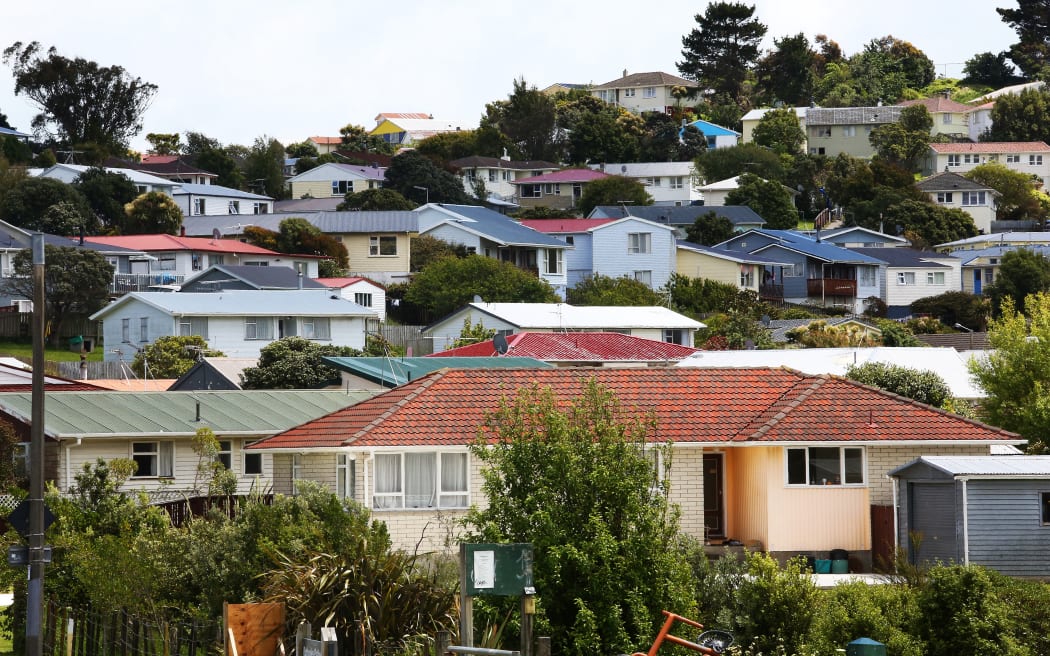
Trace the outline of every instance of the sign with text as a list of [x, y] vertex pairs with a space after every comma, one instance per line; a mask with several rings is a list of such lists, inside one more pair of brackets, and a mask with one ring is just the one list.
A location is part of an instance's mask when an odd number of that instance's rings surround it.
[[468, 595], [473, 596], [481, 595], [514, 596], [535, 593], [531, 589], [533, 585], [533, 553], [531, 544], [521, 543], [517, 544], [464, 544], [464, 549], [466, 580], [464, 585]]

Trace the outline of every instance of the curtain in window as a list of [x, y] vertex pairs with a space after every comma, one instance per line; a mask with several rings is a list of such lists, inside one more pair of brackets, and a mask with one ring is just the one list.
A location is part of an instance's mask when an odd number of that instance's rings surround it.
[[206, 339], [208, 338], [208, 321], [207, 317], [190, 317], [190, 335], [199, 335]]
[[401, 507], [401, 494], [402, 490], [400, 454], [380, 454], [375, 457], [375, 470], [373, 502], [373, 507], [379, 509]]
[[330, 323], [330, 318], [324, 317], [322, 318], [317, 318], [313, 319], [313, 339], [326, 340], [331, 338]]
[[159, 442], [159, 458], [157, 475], [161, 477], [173, 477], [174, 473], [174, 442]]
[[441, 494], [438, 505], [443, 508], [463, 508], [467, 506], [468, 483], [467, 478], [467, 454], [446, 453], [441, 455]]
[[426, 508], [435, 506], [436, 486], [436, 453], [405, 453], [405, 507], [412, 508]]

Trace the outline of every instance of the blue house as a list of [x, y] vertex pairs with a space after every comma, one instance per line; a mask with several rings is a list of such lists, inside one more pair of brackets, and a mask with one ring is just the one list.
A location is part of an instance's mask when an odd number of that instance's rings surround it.
[[708, 149], [731, 147], [738, 144], [741, 136], [740, 133], [718, 125], [702, 120], [697, 120], [687, 124], [696, 128], [706, 137]]

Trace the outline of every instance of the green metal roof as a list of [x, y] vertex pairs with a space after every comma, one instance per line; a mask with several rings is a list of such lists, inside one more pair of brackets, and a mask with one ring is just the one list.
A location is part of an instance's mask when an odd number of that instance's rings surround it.
[[540, 360], [523, 357], [444, 357], [440, 358], [420, 357], [387, 358], [379, 357], [345, 357], [327, 356], [322, 359], [335, 368], [388, 387], [395, 387], [440, 369], [547, 368], [555, 366]]
[[[207, 427], [219, 434], [268, 435], [283, 431], [376, 395], [378, 390], [254, 390], [250, 391], [68, 392], [48, 394], [45, 399], [45, 435], [54, 438], [97, 437], [149, 435], [193, 435], [198, 428]], [[32, 412], [32, 395], [28, 393], [0, 393], [0, 411], [29, 425]], [[197, 421], [197, 402], [200, 402], [200, 421]]]

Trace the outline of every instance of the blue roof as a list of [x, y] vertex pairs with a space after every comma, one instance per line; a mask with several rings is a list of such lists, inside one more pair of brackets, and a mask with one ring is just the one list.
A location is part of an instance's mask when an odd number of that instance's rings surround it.
[[569, 247], [565, 242], [522, 225], [516, 221], [500, 213], [481, 206], [442, 204], [438, 206], [465, 218], [470, 219], [474, 223], [466, 223], [462, 226], [480, 233], [494, 241], [509, 245], [523, 245], [565, 249]]
[[[769, 236], [777, 240], [782, 247], [800, 252], [806, 255], [829, 262], [843, 262], [859, 264], [871, 264], [875, 265], [884, 264], [881, 260], [823, 241], [818, 242], [815, 238], [792, 231], [786, 230], [756, 229], [751, 232]], [[771, 244], [755, 250], [756, 253], [779, 244]]]
[[388, 387], [395, 387], [407, 383], [431, 372], [446, 368], [550, 368], [555, 366], [537, 359], [522, 357], [453, 357], [439, 358], [417, 357], [402, 357], [398, 358], [325, 356], [321, 359], [335, 368]]
[[676, 240], [676, 246], [700, 253], [708, 254], [717, 257], [731, 261], [750, 264], [773, 265], [786, 265], [791, 263], [783, 262], [760, 255], [756, 255], [745, 252], [737, 252], [725, 249], [706, 246], [683, 240]]
[[28, 138], [32, 136], [18, 131], [13, 129], [8, 128], [0, 127], [0, 136], [11, 136], [21, 138]]
[[696, 128], [707, 137], [718, 136], [740, 136], [740, 133], [712, 123], [702, 120], [697, 120], [687, 124]]

